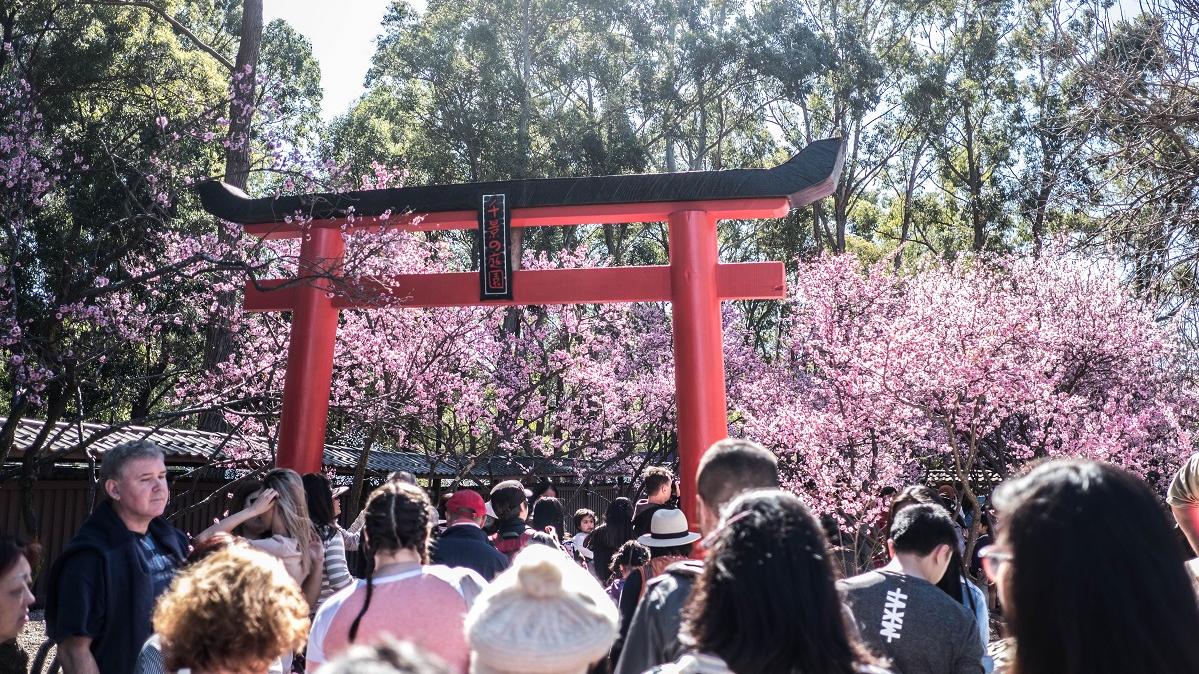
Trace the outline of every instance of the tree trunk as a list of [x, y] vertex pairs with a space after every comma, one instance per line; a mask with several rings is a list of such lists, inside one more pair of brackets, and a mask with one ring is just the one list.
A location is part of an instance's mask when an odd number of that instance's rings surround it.
[[[229, 114], [228, 147], [224, 181], [245, 191], [251, 163], [250, 137], [255, 106], [255, 81], [263, 34], [263, 0], [244, 0], [239, 47], [232, 78], [233, 86]], [[236, 293], [220, 292], [216, 298], [218, 307], [217, 316], [206, 329], [202, 368], [204, 372], [211, 373], [228, 358], [233, 348], [233, 336], [231, 327], [225, 318], [233, 308], [237, 300]], [[198, 421], [199, 430], [219, 432], [228, 430], [220, 409], [202, 413]], [[223, 247], [232, 244], [234, 238], [218, 220], [216, 224], [218, 239]]]
[[903, 200], [903, 209], [899, 244], [893, 262], [894, 269], [899, 270], [901, 266], [903, 249], [910, 237], [910, 231], [912, 219], [911, 209], [919, 173], [919, 165], [927, 142], [923, 138], [917, 145], [913, 154], [912, 163], [908, 173]]
[[981, 170], [979, 165], [981, 161], [974, 143], [974, 125], [969, 102], [965, 101], [963, 105], [963, 113], [965, 133], [965, 148], [967, 155], [967, 186], [970, 195], [969, 202], [973, 233], [972, 242], [972, 251], [981, 252], [985, 247], [985, 221], [982, 211], [982, 185]]
[[363, 489], [369, 461], [369, 454], [378, 434], [378, 429], [372, 429], [364, 441], [362, 450], [356, 464], [350, 493], [349, 506], [353, 516], [346, 515], [349, 521], [353, 520], [364, 505], [363, 500]]

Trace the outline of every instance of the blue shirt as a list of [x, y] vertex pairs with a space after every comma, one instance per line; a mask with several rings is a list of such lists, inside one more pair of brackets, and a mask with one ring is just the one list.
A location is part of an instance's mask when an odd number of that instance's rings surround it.
[[138, 552], [144, 567], [150, 577], [153, 587], [153, 592], [155, 599], [166, 590], [174, 576], [177, 564], [176, 559], [150, 534], [135, 534], [133, 534], [138, 541]]

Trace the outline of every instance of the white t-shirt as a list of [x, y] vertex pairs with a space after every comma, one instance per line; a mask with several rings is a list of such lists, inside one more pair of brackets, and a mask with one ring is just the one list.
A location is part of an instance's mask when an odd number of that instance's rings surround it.
[[572, 539], [573, 541], [574, 549], [581, 554], [584, 559], [591, 560], [594, 558], [594, 552], [584, 546], [584, 542], [589, 534], [580, 532], [575, 534]]

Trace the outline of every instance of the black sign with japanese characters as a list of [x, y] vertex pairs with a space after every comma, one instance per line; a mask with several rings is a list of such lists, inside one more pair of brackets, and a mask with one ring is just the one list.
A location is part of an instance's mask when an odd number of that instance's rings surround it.
[[505, 194], [482, 195], [479, 217], [481, 252], [480, 274], [481, 282], [481, 300], [512, 300], [512, 274], [509, 249], [510, 212]]

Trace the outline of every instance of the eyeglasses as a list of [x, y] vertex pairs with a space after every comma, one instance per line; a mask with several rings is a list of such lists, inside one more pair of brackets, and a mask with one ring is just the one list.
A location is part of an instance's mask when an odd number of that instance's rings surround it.
[[1003, 564], [1011, 562], [1014, 558], [1013, 554], [998, 549], [993, 545], [988, 545], [979, 550], [978, 554], [981, 559], [983, 570], [986, 575], [992, 582], [996, 582], [998, 575]]

